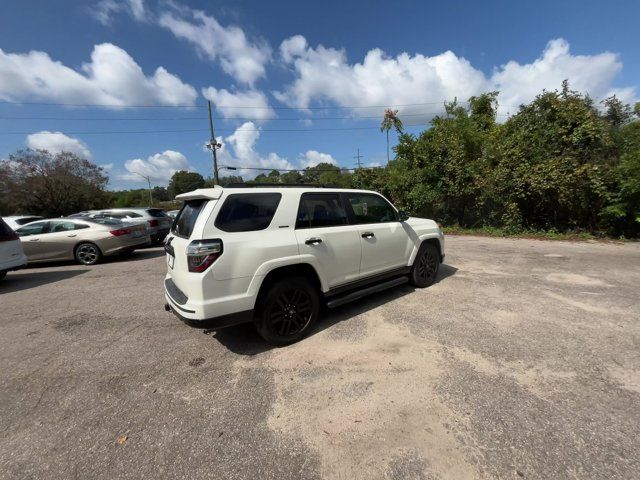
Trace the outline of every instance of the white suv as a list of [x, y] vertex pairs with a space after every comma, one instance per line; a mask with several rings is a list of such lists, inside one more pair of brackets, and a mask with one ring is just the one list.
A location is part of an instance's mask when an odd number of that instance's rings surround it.
[[298, 341], [309, 332], [323, 304], [330, 308], [408, 281], [420, 288], [434, 283], [440, 264], [444, 258], [444, 235], [434, 220], [409, 217], [376, 192], [359, 190], [297, 186], [255, 186], [201, 189], [177, 196], [184, 203], [165, 242], [168, 270], [165, 280], [166, 308], [185, 321], [208, 321], [213, 328], [254, 321], [259, 333], [270, 343], [284, 345]]
[[8, 271], [16, 270], [27, 265], [27, 258], [24, 254], [20, 240], [17, 234], [0, 217], [0, 280], [2, 280], [6, 275]]

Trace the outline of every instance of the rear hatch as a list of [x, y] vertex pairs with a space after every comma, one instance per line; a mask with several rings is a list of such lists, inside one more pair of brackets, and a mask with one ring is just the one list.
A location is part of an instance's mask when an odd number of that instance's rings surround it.
[[[189, 298], [202, 300], [202, 279], [206, 272], [196, 272], [190, 271], [188, 262], [187, 249], [190, 245], [201, 241], [203, 227], [208, 215], [212, 210], [222, 193], [222, 188], [218, 187], [212, 189], [203, 189], [178, 196], [184, 203], [172, 224], [170, 232], [165, 241], [166, 260], [169, 278], [166, 283], [174, 285]], [[177, 299], [173, 294], [171, 298]]]
[[15, 266], [14, 264], [20, 260], [23, 256], [23, 252], [22, 245], [16, 233], [0, 218], [0, 271], [3, 267], [8, 268]]

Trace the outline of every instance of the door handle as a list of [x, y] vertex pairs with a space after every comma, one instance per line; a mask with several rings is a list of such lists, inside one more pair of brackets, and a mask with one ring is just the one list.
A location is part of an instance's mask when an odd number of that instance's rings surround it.
[[31, 242], [36, 242], [40, 240], [37, 238], [33, 239], [28, 240]]
[[371, 238], [375, 237], [374, 233], [372, 232], [365, 232], [361, 234], [362, 239], [363, 238]]
[[70, 234], [66, 236], [70, 237], [75, 237], [78, 235], [76, 234]]
[[310, 245], [316, 245], [322, 243], [322, 239], [317, 237], [313, 237], [305, 240], [305, 244]]

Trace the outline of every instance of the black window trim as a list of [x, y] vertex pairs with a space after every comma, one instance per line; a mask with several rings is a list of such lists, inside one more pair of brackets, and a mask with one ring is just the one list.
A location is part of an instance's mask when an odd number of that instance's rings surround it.
[[[377, 225], [382, 224], [395, 223], [400, 221], [399, 213], [395, 206], [390, 202], [383, 196], [375, 192], [356, 192], [352, 191], [341, 193], [343, 195], [350, 224], [355, 226], [362, 225]], [[395, 213], [395, 220], [391, 220], [384, 222], [358, 222], [350, 201], [347, 195], [364, 195], [375, 196], [380, 197], [383, 201], [387, 203]]]
[[[351, 215], [348, 207], [346, 206], [345, 201], [346, 200], [344, 192], [303, 192], [300, 197], [299, 202], [298, 208], [296, 212], [295, 225], [295, 230], [315, 229], [330, 228], [343, 227], [353, 225]], [[343, 224], [336, 225], [322, 226], [306, 226], [298, 227], [297, 222], [298, 224], [297, 218], [298, 219], [303, 200], [305, 196], [310, 196], [312, 195], [317, 195], [324, 196], [333, 195], [337, 196], [340, 203], [346, 215], [347, 223]]]
[[[278, 192], [244, 192], [242, 193], [231, 193], [225, 196], [223, 201], [220, 202], [220, 206], [215, 213], [214, 227], [226, 234], [240, 234], [267, 230], [272, 224], [282, 200], [282, 193]], [[237, 196], [266, 196], [269, 195], [278, 195], [278, 200], [274, 207], [274, 212], [268, 224], [264, 228], [239, 231], [228, 231], [218, 225], [218, 219], [221, 212], [229, 198]]]

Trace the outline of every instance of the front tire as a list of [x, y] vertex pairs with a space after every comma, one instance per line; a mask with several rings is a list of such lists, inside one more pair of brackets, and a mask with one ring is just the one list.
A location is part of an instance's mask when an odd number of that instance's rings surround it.
[[268, 342], [277, 346], [284, 346], [297, 342], [306, 336], [317, 319], [320, 307], [320, 300], [318, 290], [305, 277], [292, 277], [278, 281], [265, 292], [260, 298], [256, 314], [256, 327], [260, 335]]
[[440, 254], [437, 248], [431, 243], [423, 243], [420, 248], [417, 254], [410, 272], [409, 277], [411, 284], [419, 288], [424, 288], [430, 286], [435, 282], [439, 268], [440, 262]]
[[94, 265], [98, 263], [102, 260], [102, 253], [97, 245], [89, 242], [85, 242], [80, 244], [76, 247], [74, 255], [77, 262], [86, 265]]

